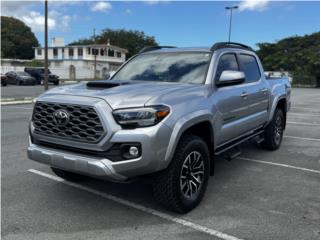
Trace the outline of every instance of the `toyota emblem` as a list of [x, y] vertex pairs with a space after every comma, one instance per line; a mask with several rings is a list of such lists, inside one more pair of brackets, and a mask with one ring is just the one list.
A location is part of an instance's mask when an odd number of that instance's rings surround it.
[[67, 111], [63, 110], [58, 110], [53, 113], [53, 119], [56, 125], [62, 126], [66, 126], [64, 125], [68, 124], [69, 120], [69, 113]]

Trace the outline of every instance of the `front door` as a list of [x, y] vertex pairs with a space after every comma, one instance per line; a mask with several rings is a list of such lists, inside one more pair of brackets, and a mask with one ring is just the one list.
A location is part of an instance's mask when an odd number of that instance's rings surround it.
[[[216, 134], [217, 145], [220, 145], [241, 135], [245, 130], [239, 127], [246, 116], [247, 112], [246, 92], [245, 84], [238, 84], [234, 85], [224, 86], [218, 87], [212, 96], [212, 100], [214, 104], [217, 108], [217, 117], [215, 122]], [[237, 56], [235, 53], [227, 53], [222, 55], [219, 59], [215, 77], [215, 81], [218, 81], [222, 72], [228, 70], [235, 71], [239, 71], [240, 67], [238, 63]]]

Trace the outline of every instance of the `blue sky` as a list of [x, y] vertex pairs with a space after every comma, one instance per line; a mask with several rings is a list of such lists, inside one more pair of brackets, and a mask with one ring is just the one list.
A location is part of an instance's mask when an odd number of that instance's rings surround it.
[[[66, 43], [92, 35], [93, 27], [98, 32], [105, 28], [120, 28], [140, 30], [155, 37], [159, 44], [181, 46], [209, 46], [216, 41], [227, 41], [229, 17], [228, 12], [223, 8], [227, 5], [239, 5], [240, 9], [236, 10], [233, 20], [232, 41], [242, 42], [254, 47], [257, 42], [272, 42], [289, 36], [309, 34], [320, 30], [320, 1], [306, 2], [289, 1], [285, 2], [261, 0], [255, 1], [233, 1], [221, 2], [211, 1], [207, 2], [147, 1], [136, 2], [124, 1], [120, 2], [110, 1], [70, 1], [66, 2], [56, 1], [49, 1], [49, 22], [50, 28], [49, 37], [64, 37]], [[43, 2], [33, 2], [29, 1], [17, 2], [2, 2], [2, 8], [1, 15], [14, 16], [19, 18], [32, 28], [41, 44], [43, 45]]]

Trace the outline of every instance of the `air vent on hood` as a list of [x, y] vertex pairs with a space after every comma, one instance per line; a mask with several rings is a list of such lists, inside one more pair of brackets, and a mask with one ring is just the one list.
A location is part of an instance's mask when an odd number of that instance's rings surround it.
[[129, 84], [128, 82], [112, 82], [109, 80], [107, 81], [95, 81], [89, 82], [87, 83], [87, 87], [98, 88], [110, 88], [117, 87], [117, 86]]

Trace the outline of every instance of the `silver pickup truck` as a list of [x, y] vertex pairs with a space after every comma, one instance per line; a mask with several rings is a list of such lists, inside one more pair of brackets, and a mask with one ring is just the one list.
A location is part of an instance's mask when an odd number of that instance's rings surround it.
[[69, 181], [81, 181], [87, 176], [114, 181], [128, 181], [139, 176], [147, 177], [152, 181], [155, 197], [164, 207], [180, 213], [188, 212], [199, 204], [206, 190], [209, 176], [213, 174], [215, 156], [221, 154], [227, 155], [231, 158], [237, 156], [239, 143], [252, 139], [257, 140], [264, 149], [275, 150], [280, 146], [286, 124], [286, 116], [290, 106], [291, 87], [287, 78], [267, 79], [258, 57], [250, 47], [236, 43], [218, 43], [209, 48], [147, 47], [129, 60], [108, 80], [96, 81], [69, 86], [58, 87], [44, 93], [36, 100], [30, 125], [30, 145], [27, 150], [30, 159], [49, 165], [55, 174]]

